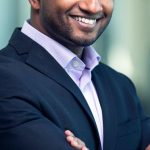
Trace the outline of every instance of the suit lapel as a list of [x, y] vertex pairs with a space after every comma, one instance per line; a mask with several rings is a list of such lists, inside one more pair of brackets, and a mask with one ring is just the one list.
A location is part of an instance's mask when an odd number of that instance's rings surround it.
[[89, 117], [93, 124], [96, 131], [96, 137], [99, 138], [98, 135], [98, 133], [94, 119], [87, 103], [83, 95], [79, 89], [69, 76], [65, 71], [56, 61], [46, 50], [39, 45], [23, 34], [18, 30], [16, 30], [13, 35], [10, 41], [10, 44], [14, 46], [19, 54], [20, 55], [27, 53], [28, 53], [25, 63], [29, 65], [33, 68], [40, 72], [49, 78], [53, 79], [53, 80], [59, 84], [74, 95], [76, 100], [78, 101], [80, 106], [84, 109], [86, 113]]
[[97, 91], [98, 96], [100, 101], [101, 106], [103, 115], [103, 119], [104, 133], [104, 142], [103, 149], [106, 150], [115, 150], [116, 139], [117, 131], [116, 132], [117, 127], [116, 122], [117, 124], [116, 118], [117, 120], [115, 109], [115, 102], [112, 95], [113, 93], [112, 89], [110, 89], [109, 83], [107, 81], [106, 76], [103, 71], [99, 71], [95, 69], [95, 71], [93, 73], [93, 79], [92, 79]]
[[86, 111], [87, 113], [93, 121], [93, 116], [92, 116], [89, 108], [82, 94], [79, 89], [69, 76], [65, 71], [46, 50], [39, 46], [35, 45], [33, 47], [32, 45], [32, 50], [30, 50], [29, 56], [26, 61], [26, 63], [34, 68], [43, 74], [44, 74], [48, 77], [52, 79], [59, 84], [65, 88], [73, 94], [76, 98], [80, 104]]

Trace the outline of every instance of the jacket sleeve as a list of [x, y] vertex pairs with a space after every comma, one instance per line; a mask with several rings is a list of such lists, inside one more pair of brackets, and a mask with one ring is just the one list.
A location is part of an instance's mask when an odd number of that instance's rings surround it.
[[64, 131], [54, 124], [54, 123], [43, 116], [30, 104], [28, 104], [22, 100], [18, 98], [11, 98], [9, 99], [0, 99], [0, 149], [3, 150], [60, 150], [58, 149], [65, 150], [72, 150], [72, 149], [67, 142], [64, 135]]
[[11, 98], [9, 99], [0, 99], [0, 149], [3, 150], [60, 150], [58, 149], [65, 150], [72, 150], [72, 149], [67, 142], [64, 135], [64, 130], [61, 129], [52, 122], [43, 116], [31, 105], [26, 103], [22, 100], [18, 98]]
[[142, 136], [141, 140], [142, 138], [141, 143], [141, 149], [139, 150], [145, 150], [145, 149], [150, 143], [150, 118], [149, 117], [145, 117], [142, 121]]
[[39, 106], [39, 108], [34, 105], [30, 99], [32, 99], [35, 97], [30, 96], [29, 92], [19, 79], [9, 72], [8, 73], [8, 69], [2, 65], [0, 65], [0, 150], [73, 150], [73, 149], [66, 140], [65, 137], [64, 133], [64, 129], [62, 129], [51, 120], [46, 118], [42, 113]]
[[[138, 99], [137, 103], [139, 115], [141, 119], [141, 141], [139, 145], [139, 150], [146, 150], [146, 148], [150, 143], [150, 117], [146, 116], [144, 111], [141, 105], [139, 98], [136, 99]], [[135, 92], [134, 92], [136, 95], [137, 96], [136, 90], [132, 82], [132, 86]]]

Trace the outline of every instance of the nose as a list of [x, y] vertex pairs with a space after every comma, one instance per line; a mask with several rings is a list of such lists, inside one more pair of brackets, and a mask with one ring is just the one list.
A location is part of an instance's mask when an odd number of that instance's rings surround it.
[[79, 2], [79, 6], [81, 10], [90, 14], [96, 14], [102, 11], [103, 9], [102, 3], [101, 0], [80, 0]]

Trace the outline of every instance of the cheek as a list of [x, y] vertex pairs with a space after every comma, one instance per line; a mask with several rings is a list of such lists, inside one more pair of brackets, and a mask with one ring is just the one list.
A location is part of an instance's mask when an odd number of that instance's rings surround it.
[[111, 14], [113, 10], [114, 4], [114, 0], [102, 0], [102, 1], [104, 8], [108, 14]]
[[75, 4], [77, 0], [51, 0], [54, 1], [52, 5], [55, 5], [56, 9], [60, 9], [61, 10], [66, 11], [72, 8]]

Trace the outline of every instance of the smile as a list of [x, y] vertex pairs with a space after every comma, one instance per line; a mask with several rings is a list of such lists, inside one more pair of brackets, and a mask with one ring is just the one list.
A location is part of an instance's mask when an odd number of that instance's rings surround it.
[[96, 19], [92, 19], [81, 17], [73, 17], [73, 19], [74, 19], [79, 22], [80, 22], [91, 25], [95, 25], [96, 23]]

